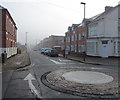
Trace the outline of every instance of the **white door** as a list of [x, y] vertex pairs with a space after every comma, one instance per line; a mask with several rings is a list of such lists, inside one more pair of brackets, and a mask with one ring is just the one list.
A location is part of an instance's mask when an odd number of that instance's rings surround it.
[[108, 51], [109, 53], [108, 46], [108, 41], [102, 41], [102, 57], [108, 57], [109, 56], [108, 53], [109, 55]]

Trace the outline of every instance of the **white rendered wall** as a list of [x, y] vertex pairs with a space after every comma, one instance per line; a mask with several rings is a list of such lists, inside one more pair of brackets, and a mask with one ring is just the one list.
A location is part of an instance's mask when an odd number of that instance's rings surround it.
[[17, 54], [17, 47], [14, 47], [10, 48], [0, 48], [0, 57], [2, 53], [4, 53], [5, 50], [7, 54], [7, 58], [11, 57], [13, 55]]

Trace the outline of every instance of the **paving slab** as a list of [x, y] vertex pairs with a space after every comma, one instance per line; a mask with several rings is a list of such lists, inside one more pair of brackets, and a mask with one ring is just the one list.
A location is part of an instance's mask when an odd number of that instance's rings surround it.
[[10, 70], [14, 70], [18, 69], [23, 68], [26, 66], [30, 65], [31, 64], [29, 54], [25, 51], [24, 51], [20, 54], [18, 54], [8, 59], [7, 60], [3, 65], [2, 63], [2, 71], [5, 72]]

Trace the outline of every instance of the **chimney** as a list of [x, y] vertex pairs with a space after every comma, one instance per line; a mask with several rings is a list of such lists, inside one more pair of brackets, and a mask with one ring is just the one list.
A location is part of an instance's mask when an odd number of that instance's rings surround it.
[[109, 9], [114, 7], [111, 6], [106, 6], [105, 9], [105, 11], [109, 10]]

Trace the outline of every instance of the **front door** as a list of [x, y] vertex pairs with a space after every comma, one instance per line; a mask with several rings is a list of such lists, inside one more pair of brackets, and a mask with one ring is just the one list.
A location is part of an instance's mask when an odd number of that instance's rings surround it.
[[102, 57], [108, 57], [109, 56], [108, 53], [109, 52], [108, 47], [108, 41], [102, 41]]

